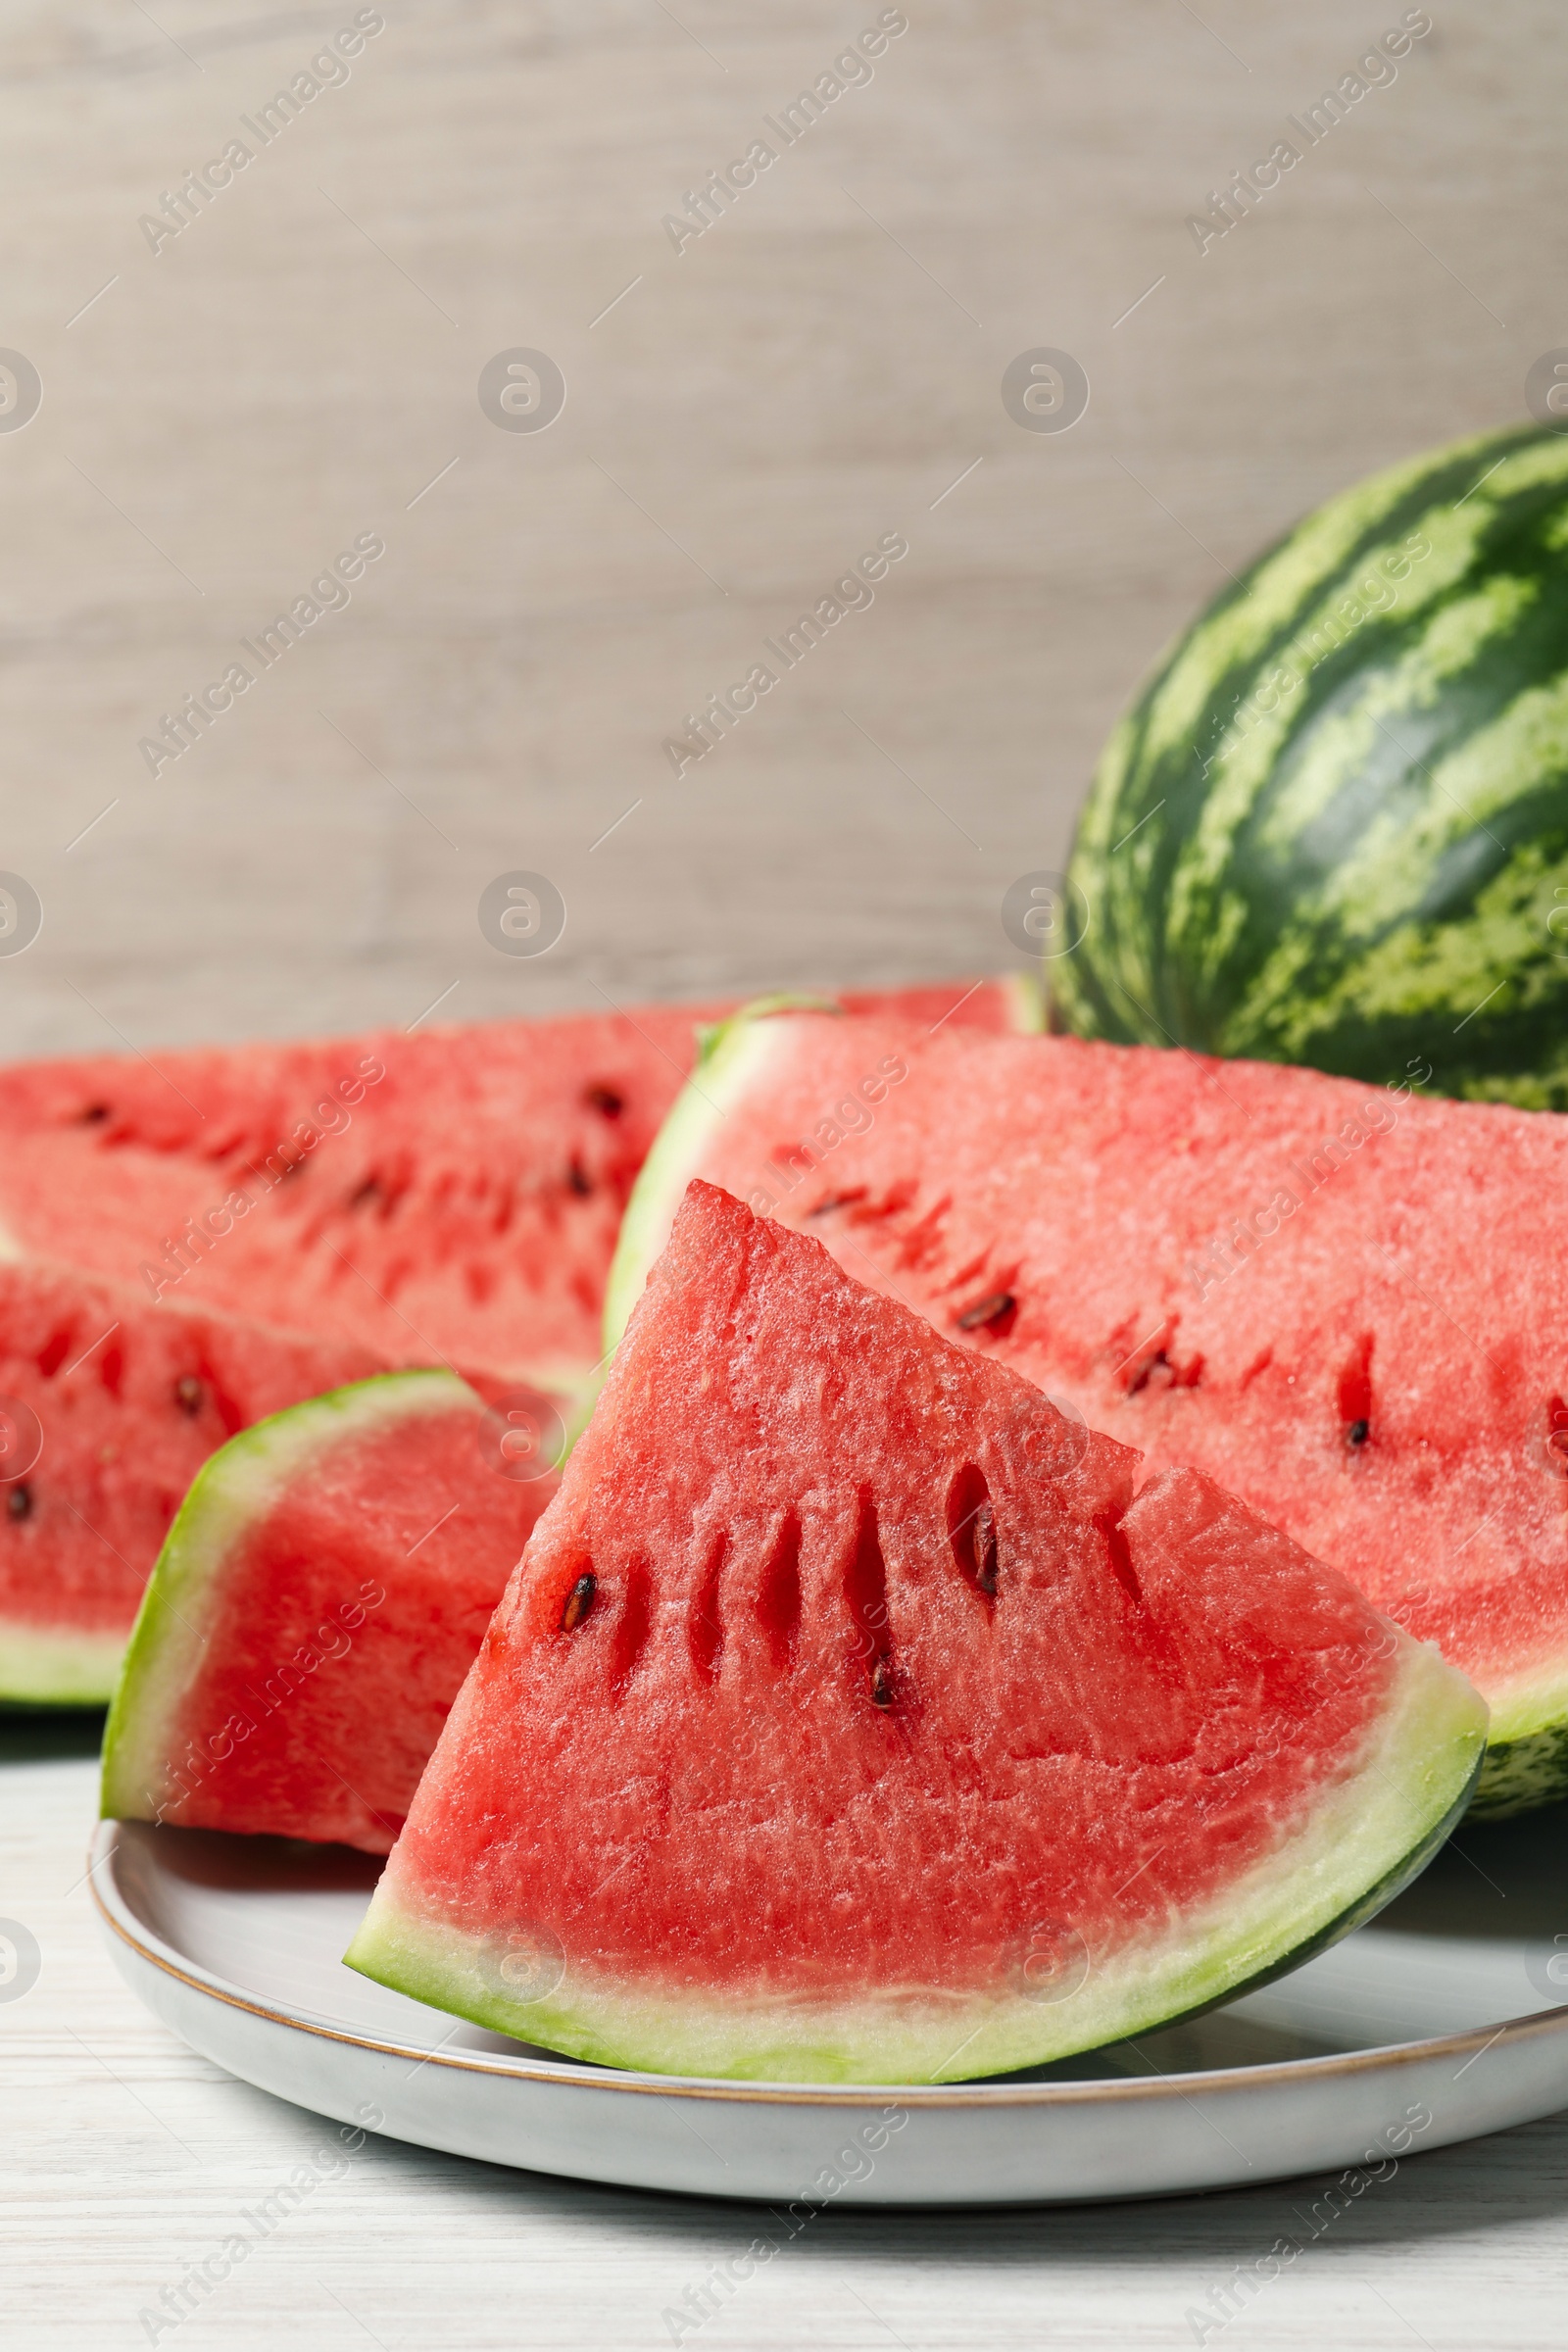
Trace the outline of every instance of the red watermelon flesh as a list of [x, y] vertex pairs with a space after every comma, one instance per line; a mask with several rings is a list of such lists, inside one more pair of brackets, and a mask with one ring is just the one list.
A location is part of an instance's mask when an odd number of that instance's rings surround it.
[[[202, 1460], [226, 1435], [303, 1396], [389, 1367], [452, 1361], [492, 1399], [517, 1386], [575, 1387], [598, 1358], [602, 1286], [622, 1205], [649, 1142], [690, 1064], [699, 1007], [639, 1006], [629, 1014], [165, 1054], [42, 1062], [0, 1069], [0, 1257], [15, 1261], [0, 1287], [0, 1404], [11, 1392], [48, 1427], [48, 1455], [0, 1524], [0, 1699], [79, 1702], [106, 1699], [147, 1576], [180, 1495]], [[1028, 998], [1010, 983], [987, 981], [844, 1000], [890, 1009], [923, 1034], [936, 1025], [1001, 1026], [1028, 1018]], [[187, 1376], [204, 1388], [200, 1410], [172, 1400]], [[75, 1369], [75, 1357], [114, 1322], [117, 1336]]]
[[1295, 1069], [1050, 1038], [1021, 1043], [940, 1034], [914, 1043], [877, 1024], [797, 1017], [736, 1025], [672, 1118], [627, 1219], [618, 1309], [633, 1297], [688, 1177], [699, 1172], [821, 1240], [854, 1278], [898, 1297], [965, 1348], [1008, 1363], [1150, 1459], [1194, 1463], [1359, 1582], [1378, 1606], [1446, 1649], [1492, 1702], [1494, 1746], [1477, 1803], [1497, 1811], [1568, 1790], [1568, 1117], [1413, 1097]]
[[[621, 1215], [640, 1163], [692, 1064], [697, 1024], [723, 1007], [654, 1005], [618, 1012], [306, 1042], [40, 1062], [0, 1070], [0, 1123], [8, 1142], [0, 1176], [0, 1255], [62, 1261], [157, 1297], [362, 1344], [389, 1363], [454, 1363], [468, 1376], [573, 1391], [597, 1363], [604, 1285]], [[924, 1034], [933, 1023], [1000, 1028], [1027, 1018], [1027, 1000], [1011, 982], [955, 983], [844, 998], [847, 1006], [875, 1006]]]
[[236, 1431], [300, 1399], [382, 1369], [375, 1353], [352, 1340], [300, 1338], [227, 1316], [156, 1307], [143, 1295], [52, 1266], [0, 1264], [0, 1701], [100, 1703], [109, 1696], [143, 1587], [186, 1490], [204, 1460]]
[[554, 1475], [523, 1483], [506, 1475], [484, 1400], [442, 1370], [386, 1375], [301, 1404], [233, 1440], [203, 1467], [169, 1537], [144, 1600], [105, 1736], [105, 1815], [347, 1843], [380, 1854], [391, 1848], [422, 1770], [526, 1537], [555, 1485]]
[[1484, 1740], [1485, 1709], [1457, 1672], [1377, 1617], [1356, 1590], [1194, 1472], [1163, 1472], [1133, 1500], [1136, 1454], [1069, 1420], [1012, 1372], [954, 1347], [904, 1307], [846, 1278], [818, 1246], [694, 1183], [579, 1445], [505, 1595], [348, 1960], [381, 1982], [486, 2025], [603, 2062], [715, 2076], [897, 2082], [988, 2074], [1088, 2047], [1214, 2000], [1343, 1930], [1403, 1882], [1465, 1800]]

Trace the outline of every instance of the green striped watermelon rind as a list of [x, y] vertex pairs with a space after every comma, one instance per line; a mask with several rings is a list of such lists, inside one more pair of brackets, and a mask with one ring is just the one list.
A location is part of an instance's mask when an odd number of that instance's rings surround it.
[[1444, 1092], [1536, 1108], [1568, 1104], [1568, 437], [1527, 425], [1474, 438], [1390, 468], [1325, 504], [1252, 564], [1167, 651], [1106, 746], [1081, 817], [1068, 875], [1091, 908], [1086, 941], [1054, 966], [1054, 1015], [1078, 1035], [1292, 1061], [1377, 1081], [1429, 1058]]
[[1478, 1819], [1501, 1819], [1568, 1797], [1568, 1671], [1561, 1668], [1502, 1688], [1494, 1697], [1489, 1747], [1471, 1810]]
[[505, 1990], [509, 1945], [416, 1914], [397, 1894], [395, 1857], [345, 1958], [347, 1965], [390, 1987], [488, 2029], [593, 2063], [667, 2075], [804, 2082], [916, 2082], [965, 2080], [1009, 2073], [1115, 2042], [1230, 2000], [1298, 1965], [1365, 1921], [1424, 1868], [1467, 1806], [1485, 1745], [1486, 1703], [1434, 1648], [1399, 1634], [1388, 1698], [1357, 1759], [1266, 1857], [1164, 1937], [1149, 1936], [1096, 1965], [1068, 1997], [1046, 2003], [1014, 1990], [941, 1994], [877, 1986], [858, 2000], [821, 2005], [764, 1991], [739, 2000], [714, 1987], [650, 1989], [565, 1960], [558, 1984], [531, 2001]]
[[401, 1420], [448, 1410], [475, 1411], [481, 1400], [458, 1375], [442, 1369], [416, 1369], [384, 1374], [335, 1390], [259, 1421], [231, 1439], [203, 1464], [172, 1523], [141, 1601], [104, 1731], [101, 1805], [103, 1817], [157, 1819], [171, 1792], [171, 1772], [178, 1750], [178, 1710], [195, 1678], [230, 1552], [267, 1511], [327, 1452], [349, 1438], [376, 1433]]
[[1564, 1719], [1532, 1735], [1516, 1740], [1499, 1739], [1488, 1751], [1473, 1801], [1474, 1816], [1481, 1820], [1503, 1820], [1568, 1797], [1568, 1698], [1563, 1699]]

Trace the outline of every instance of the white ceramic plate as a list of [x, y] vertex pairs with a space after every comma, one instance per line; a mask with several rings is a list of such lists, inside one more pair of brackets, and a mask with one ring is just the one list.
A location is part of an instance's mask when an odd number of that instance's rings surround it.
[[1239, 2185], [1329, 2168], [1367, 2168], [1568, 2106], [1568, 1807], [1487, 1831], [1470, 1828], [1380, 1920], [1285, 1979], [1188, 2025], [1004, 2081], [936, 2087], [792, 2086], [666, 2078], [597, 2068], [491, 2034], [368, 1983], [339, 1963], [380, 1867], [347, 1851], [130, 1823], [101, 1826], [90, 1880], [118, 1966], [148, 2007], [193, 2046], [239, 2077], [302, 2106], [424, 2146], [527, 2169], [647, 2188], [783, 2201], [957, 2205], [1131, 2197]]

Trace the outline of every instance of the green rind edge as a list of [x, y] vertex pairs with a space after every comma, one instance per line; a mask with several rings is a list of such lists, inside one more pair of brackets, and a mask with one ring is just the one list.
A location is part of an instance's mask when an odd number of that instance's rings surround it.
[[403, 1993], [495, 2031], [600, 2064], [662, 2074], [798, 2082], [919, 2082], [994, 2076], [1082, 2053], [1216, 2006], [1299, 1965], [1374, 1914], [1423, 1868], [1468, 1805], [1482, 1764], [1488, 1712], [1478, 1692], [1432, 1648], [1402, 1641], [1396, 1686], [1355, 1768], [1322, 1799], [1303, 1828], [1183, 1929], [1186, 1940], [1147, 1941], [1087, 1978], [1069, 1998], [1045, 2007], [1024, 1996], [955, 1998], [918, 2016], [893, 1992], [781, 2023], [778, 2003], [745, 2004], [693, 1993], [662, 1998], [590, 1984], [575, 1997], [521, 2002], [499, 1989], [495, 1956], [483, 1939], [419, 1918], [383, 1882], [345, 1957], [347, 1966]]
[[478, 1404], [473, 1390], [449, 1370], [423, 1368], [383, 1374], [325, 1393], [258, 1422], [229, 1440], [202, 1465], [172, 1524], [140, 1603], [105, 1727], [100, 1807], [104, 1818], [157, 1818], [159, 1785], [170, 1761], [175, 1716], [195, 1671], [204, 1638], [201, 1628], [232, 1543], [321, 1452], [343, 1439], [419, 1412]]
[[1501, 1740], [1489, 1747], [1470, 1809], [1477, 1820], [1500, 1820], [1568, 1798], [1568, 1726], [1567, 1722], [1518, 1740]]
[[[843, 1008], [834, 998], [778, 993], [752, 1000], [724, 1020], [699, 1030], [699, 1060], [662, 1126], [628, 1199], [607, 1286], [603, 1332], [604, 1358], [586, 1396], [590, 1408], [649, 1274], [662, 1249], [687, 1183], [700, 1166], [706, 1143], [766, 1058], [766, 1042], [759, 1037], [760, 1025], [784, 1014], [814, 1013], [842, 1015]], [[1044, 1035], [1048, 1024], [1047, 999], [1041, 976], [1025, 969], [978, 983], [999, 991], [1006, 1007], [1009, 1033], [1020, 1036]], [[858, 1015], [872, 1020], [897, 1020], [892, 1012]], [[585, 1413], [573, 1426], [573, 1440], [589, 1417]]]
[[1374, 1886], [1336, 1918], [1270, 1967], [1264, 1968], [1234, 1988], [1165, 2021], [1170, 2026], [1186, 2023], [1291, 1974], [1378, 1915], [1423, 1873], [1464, 1819], [1474, 1814], [1476, 1793], [1485, 1773], [1490, 1750], [1483, 1746], [1475, 1755], [1468, 1778], [1443, 1818]]
[[1568, 1797], [1568, 1670], [1559, 1658], [1549, 1670], [1505, 1688], [1494, 1701], [1490, 1745], [1470, 1810], [1476, 1819], [1502, 1819]]
[[828, 999], [774, 996], [757, 999], [726, 1019], [701, 1032], [697, 1063], [661, 1128], [637, 1177], [624, 1213], [607, 1286], [603, 1337], [606, 1361], [616, 1349], [651, 1270], [662, 1250], [687, 1184], [703, 1158], [704, 1148], [769, 1051], [768, 1021], [782, 1014], [807, 1012], [837, 1014], [840, 1008]]
[[46, 1628], [13, 1620], [0, 1623], [0, 1706], [46, 1707], [76, 1707], [105, 1704], [112, 1696], [126, 1649], [126, 1638], [119, 1633], [97, 1634], [64, 1627]]
[[1013, 971], [1002, 976], [995, 984], [1002, 992], [1008, 1010], [1010, 1033], [1022, 1036], [1044, 1035], [1049, 1028], [1049, 993], [1045, 967], [1043, 963], [1038, 973], [1032, 970]]

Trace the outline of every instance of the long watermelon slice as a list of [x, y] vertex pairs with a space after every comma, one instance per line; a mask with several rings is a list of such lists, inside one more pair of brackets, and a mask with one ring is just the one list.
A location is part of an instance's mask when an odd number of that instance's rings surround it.
[[451, 1373], [433, 1369], [382, 1376], [295, 1406], [233, 1439], [201, 1469], [173, 1525], [146, 1592], [106, 1730], [102, 1792], [105, 1816], [344, 1842], [379, 1854], [390, 1850], [423, 1768], [526, 1537], [556, 1484], [553, 1472], [528, 1481], [509, 1477], [483, 1399]]
[[1490, 1699], [1493, 1742], [1477, 1809], [1511, 1811], [1568, 1791], [1568, 1117], [1416, 1098], [1297, 1069], [1056, 1040], [910, 1039], [873, 1023], [795, 1016], [729, 1026], [659, 1140], [627, 1217], [607, 1317], [610, 1342], [622, 1324], [690, 1176], [702, 1174], [821, 1240], [854, 1278], [898, 1297], [964, 1346], [1004, 1360], [1151, 1459], [1194, 1463], [1360, 1584], [1377, 1605], [1443, 1648]]
[[1101, 2043], [1223, 1998], [1345, 1932], [1407, 1881], [1465, 1803], [1485, 1739], [1485, 1705], [1454, 1668], [1379, 1618], [1356, 1590], [1196, 1473], [1169, 1470], [1132, 1497], [1136, 1454], [1062, 1415], [1019, 1376], [953, 1346], [912, 1313], [843, 1276], [822, 1250], [701, 1182], [692, 1186], [585, 1434], [497, 1612], [348, 1958], [364, 1974], [482, 2024], [598, 2061], [699, 2075], [886, 2082], [956, 2079], [1021, 2067]]
[[[168, 1301], [192, 1302], [288, 1328], [358, 1341], [391, 1363], [449, 1363], [466, 1373], [572, 1393], [597, 1362], [604, 1285], [623, 1209], [644, 1155], [694, 1062], [697, 1025], [716, 1007], [656, 1005], [629, 1012], [169, 1054], [20, 1064], [0, 1072], [0, 1256], [66, 1262]], [[1038, 1024], [1039, 1000], [1021, 980], [935, 986], [843, 998], [847, 1009], [873, 1007], [923, 1034], [935, 1023], [1000, 1028]]]
[[154, 1306], [144, 1295], [57, 1268], [0, 1264], [0, 1699], [16, 1703], [102, 1704], [109, 1696], [149, 1572], [191, 1480], [207, 1458], [236, 1431], [302, 1399], [383, 1369], [382, 1358], [355, 1341], [282, 1334], [232, 1316]]
[[[393, 1366], [449, 1364], [495, 1396], [520, 1386], [573, 1392], [599, 1357], [603, 1289], [620, 1214], [645, 1152], [692, 1062], [699, 1006], [639, 1006], [627, 1013], [166, 1054], [59, 1060], [0, 1068], [0, 1259], [13, 1262], [0, 1281], [0, 1483], [14, 1464], [5, 1400], [44, 1426], [47, 1448], [35, 1481], [0, 1485], [0, 1700], [82, 1702], [106, 1699], [146, 1580], [179, 1499], [203, 1459], [234, 1431], [306, 1396]], [[1022, 980], [941, 984], [842, 1000], [878, 1008], [914, 1029], [1038, 1027], [1039, 994]]]

